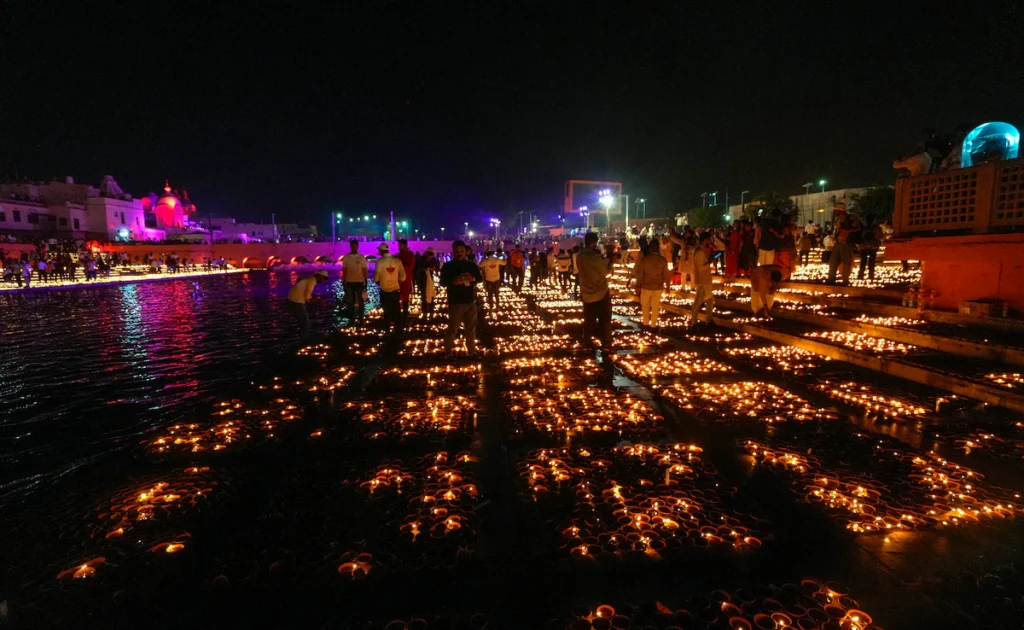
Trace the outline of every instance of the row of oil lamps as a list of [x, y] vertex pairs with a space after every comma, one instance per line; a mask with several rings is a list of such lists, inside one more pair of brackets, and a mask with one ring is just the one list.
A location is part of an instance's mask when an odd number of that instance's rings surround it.
[[915, 346], [886, 339], [853, 332], [829, 330], [804, 333], [803, 337], [825, 341], [832, 344], [844, 346], [859, 352], [867, 352], [875, 354], [899, 354], [904, 355], [919, 348]]
[[563, 438], [571, 435], [582, 436], [592, 433], [646, 434], [664, 429], [664, 418], [647, 403], [627, 392], [598, 388], [569, 389], [557, 388], [506, 391], [503, 395], [506, 408], [518, 429], [532, 434], [551, 435]]
[[506, 359], [500, 364], [506, 384], [517, 388], [528, 387], [577, 387], [600, 375], [602, 370], [595, 360], [585, 357], [531, 357]]
[[[476, 460], [467, 452], [452, 453], [441, 451], [408, 461], [394, 460], [384, 462], [365, 474], [359, 483], [359, 489], [371, 501], [392, 504], [401, 515], [397, 525], [400, 537], [408, 543], [425, 552], [429, 550], [471, 550], [475, 543], [475, 510], [480, 500], [480, 493], [472, 479], [472, 463]], [[360, 579], [367, 577], [374, 568], [373, 555], [363, 552], [351, 551], [342, 555], [337, 571], [343, 578]]]
[[702, 356], [695, 352], [675, 351], [670, 353], [651, 355], [641, 355], [635, 354], [617, 355], [614, 360], [632, 377], [651, 379], [662, 377], [703, 375], [713, 373], [727, 373], [736, 371], [730, 367], [720, 362]]
[[478, 386], [482, 366], [478, 364], [446, 365], [425, 367], [403, 367], [395, 366], [381, 370], [374, 378], [369, 387], [375, 391], [417, 390], [422, 391], [452, 391], [474, 389]]
[[825, 379], [813, 385], [813, 388], [845, 403], [863, 408], [870, 414], [876, 414], [892, 420], [903, 420], [922, 417], [930, 411], [924, 407], [908, 400], [897, 398], [879, 393], [872, 385], [850, 381], [842, 382], [832, 379]]
[[[736, 489], [720, 483], [715, 469], [702, 463], [700, 447], [680, 443], [660, 445], [640, 444], [603, 449], [565, 447], [532, 451], [517, 467], [523, 501], [542, 511], [555, 510], [554, 526], [559, 529], [564, 550], [574, 558], [589, 560], [608, 554], [612, 556], [635, 552], [654, 558], [688, 547], [731, 546], [738, 550], [756, 550], [767, 536], [756, 529], [757, 521], [737, 509]], [[562, 514], [565, 500], [571, 500], [573, 508], [568, 515]]]
[[[90, 538], [116, 542], [122, 540], [133, 549], [141, 547], [158, 554], [175, 554], [185, 549], [191, 534], [179, 530], [183, 513], [207, 508], [211, 495], [218, 489], [219, 483], [207, 467], [194, 466], [140, 485], [136, 484], [116, 494], [100, 506], [90, 527]], [[100, 556], [79, 563], [57, 574], [57, 579], [83, 580], [98, 577], [104, 569], [107, 558]]]
[[266, 439], [273, 439], [282, 423], [290, 423], [300, 418], [302, 409], [288, 398], [274, 398], [263, 404], [246, 404], [239, 400], [223, 401], [215, 405], [212, 421], [201, 423], [181, 423], [170, 426], [156, 437], [144, 442], [144, 448], [151, 454], [198, 453], [222, 451], [245, 443], [257, 436]]
[[763, 630], [779, 630], [789, 628], [796, 630], [880, 630], [873, 618], [850, 593], [850, 589], [842, 583], [831, 581], [822, 583], [811, 579], [806, 579], [797, 584], [772, 585], [737, 589], [733, 591], [716, 590], [708, 594], [698, 594], [683, 598], [683, 607], [672, 609], [659, 602], [652, 608], [638, 607], [627, 604], [601, 604], [593, 607], [579, 606], [572, 611], [574, 619], [565, 626], [567, 630], [607, 630], [636, 627], [664, 627], [694, 629]]
[[772, 384], [761, 382], [741, 381], [743, 382], [717, 383], [703, 382], [671, 385], [657, 388], [657, 393], [681, 408], [701, 418], [717, 422], [736, 422], [747, 420], [770, 423], [792, 421], [815, 421], [836, 419], [837, 415], [830, 410], [818, 408], [795, 394]]
[[437, 437], [465, 433], [475, 418], [477, 411], [476, 398], [458, 395], [443, 395], [430, 397], [410, 396], [397, 396], [349, 401], [341, 406], [341, 413], [357, 420], [364, 435], [371, 439], [390, 438], [404, 440], [422, 437]]
[[723, 351], [731, 357], [764, 370], [791, 372], [798, 375], [814, 370], [829, 362], [829, 358], [794, 346], [782, 345], [770, 345], [769, 346], [738, 348], [727, 348]]
[[815, 453], [827, 453], [837, 461], [852, 457], [849, 452], [857, 448], [855, 442], [844, 440], [824, 448], [814, 448], [805, 438], [798, 442], [782, 443], [748, 440], [745, 447], [754, 464], [786, 469], [792, 477], [794, 492], [807, 502], [820, 506], [854, 532], [891, 534], [898, 531], [934, 527], [961, 526], [982, 520], [1012, 518], [1020, 513], [1020, 494], [987, 482], [982, 475], [966, 467], [948, 461], [933, 453], [917, 454], [876, 445], [863, 470], [852, 470], [846, 463], [832, 466], [806, 451], [811, 447]]

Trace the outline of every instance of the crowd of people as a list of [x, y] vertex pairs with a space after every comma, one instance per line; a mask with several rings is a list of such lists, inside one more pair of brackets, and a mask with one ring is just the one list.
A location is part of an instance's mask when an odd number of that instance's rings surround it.
[[101, 277], [107, 278], [118, 268], [149, 274], [196, 272], [200, 270], [211, 271], [227, 268], [228, 264], [224, 258], [204, 258], [200, 261], [187, 259], [174, 253], [164, 254], [147, 254], [133, 257], [121, 252], [94, 252], [87, 249], [74, 249], [42, 242], [32, 253], [11, 254], [0, 248], [0, 276], [5, 283], [14, 284], [18, 287], [29, 288], [33, 286], [95, 281]]
[[[583, 301], [584, 339], [598, 338], [603, 346], [611, 347], [611, 297], [607, 283], [616, 263], [634, 262], [629, 286], [639, 294], [642, 328], [657, 328], [663, 294], [675, 285], [694, 292], [690, 326], [711, 325], [714, 308], [713, 273], [716, 268], [726, 281], [748, 277], [751, 287], [751, 307], [754, 314], [769, 317], [776, 289], [801, 264], [809, 264], [811, 251], [821, 250], [822, 261], [829, 263], [828, 283], [849, 282], [855, 252], [861, 255], [860, 277], [874, 278], [875, 258], [886, 234], [881, 225], [861, 222], [840, 203], [833, 208], [834, 221], [821, 226], [813, 222], [801, 227], [790, 216], [759, 216], [753, 220], [739, 220], [722, 229], [660, 228], [652, 225], [602, 240], [596, 232], [586, 232], [581, 242], [554, 244], [548, 241], [506, 243], [487, 241], [479, 252], [463, 241], [455, 241], [451, 255], [429, 248], [423, 253], [414, 253], [402, 239], [393, 255], [387, 243], [381, 243], [372, 278], [379, 291], [385, 330], [400, 334], [404, 328], [415, 286], [423, 315], [430, 319], [438, 281], [448, 291], [449, 325], [445, 348], [449, 353], [459, 330], [464, 329], [467, 340], [474, 339], [479, 309], [498, 307], [503, 284], [520, 293], [528, 279], [530, 286], [548, 285]], [[370, 279], [369, 260], [359, 253], [359, 240], [350, 241], [351, 252], [341, 259], [345, 307], [355, 325], [363, 323]], [[305, 305], [311, 298], [314, 285], [327, 279], [325, 270], [297, 282], [288, 299], [304, 335], [310, 330]], [[475, 353], [475, 342], [468, 349]]]

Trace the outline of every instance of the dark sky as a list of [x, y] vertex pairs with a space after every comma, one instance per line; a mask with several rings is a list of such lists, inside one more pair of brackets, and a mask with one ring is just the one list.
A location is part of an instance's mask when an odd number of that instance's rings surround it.
[[650, 208], [684, 209], [699, 202], [700, 192], [730, 189], [734, 203], [740, 190], [801, 192], [801, 183], [824, 176], [837, 187], [888, 183], [895, 155], [914, 146], [922, 128], [1000, 120], [1024, 124], [1024, 12], [1017, 2], [793, 2], [749, 3], [713, 2], [452, 2], [347, 0], [313, 8], [305, 3], [131, 2], [119, 7], [95, 2], [13, 2], [4, 7], [0, 96], [0, 174], [41, 179], [64, 174], [96, 183], [109, 173], [134, 195], [160, 188], [165, 177], [187, 190], [203, 212], [254, 219], [323, 219], [330, 209], [409, 213], [429, 226], [521, 210], [557, 210], [568, 178], [621, 179], [628, 194], [650, 197]]

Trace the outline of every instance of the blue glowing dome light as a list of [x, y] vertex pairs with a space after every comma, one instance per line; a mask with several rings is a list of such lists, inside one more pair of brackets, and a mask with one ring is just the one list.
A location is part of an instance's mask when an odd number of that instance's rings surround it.
[[1018, 155], [1020, 136], [1019, 131], [1012, 125], [1002, 122], [989, 122], [978, 126], [967, 135], [962, 144], [961, 167], [969, 167], [991, 161], [1016, 159]]

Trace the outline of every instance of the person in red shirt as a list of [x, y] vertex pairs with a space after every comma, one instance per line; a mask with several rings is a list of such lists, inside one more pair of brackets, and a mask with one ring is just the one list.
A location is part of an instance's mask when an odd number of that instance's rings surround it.
[[400, 291], [401, 311], [403, 319], [408, 318], [408, 313], [413, 284], [413, 272], [415, 264], [415, 254], [409, 249], [406, 238], [398, 240], [399, 248], [399, 252], [396, 257], [402, 264], [405, 270], [405, 279], [400, 284]]
[[521, 291], [525, 275], [526, 255], [522, 250], [520, 245], [516, 244], [514, 251], [510, 255], [508, 267], [512, 275], [512, 286], [518, 294]]

